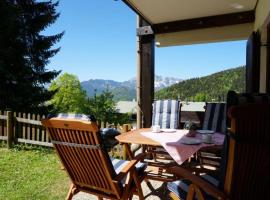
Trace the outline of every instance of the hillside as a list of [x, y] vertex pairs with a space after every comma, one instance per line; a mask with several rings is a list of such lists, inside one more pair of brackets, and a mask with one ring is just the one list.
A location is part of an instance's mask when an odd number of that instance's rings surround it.
[[204, 77], [196, 78], [189, 79], [160, 90], [155, 93], [155, 99], [174, 99], [179, 98], [182, 100], [208, 101], [215, 100], [223, 100], [226, 96], [228, 90], [234, 90], [238, 92], [244, 91], [245, 87], [245, 67], [241, 66], [243, 67], [239, 67], [223, 71], [209, 75]]

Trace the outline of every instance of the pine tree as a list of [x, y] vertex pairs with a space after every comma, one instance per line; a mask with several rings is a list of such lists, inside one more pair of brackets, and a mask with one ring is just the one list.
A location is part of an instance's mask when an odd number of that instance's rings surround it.
[[56, 21], [59, 15], [56, 11], [56, 7], [58, 6], [58, 2], [54, 3], [50, 1], [39, 2], [35, 0], [1, 0], [0, 3], [0, 80], [0, 109], [10, 108], [15, 111], [34, 112], [44, 111], [46, 107], [44, 103], [51, 98], [54, 93], [47, 90], [45, 86], [61, 72], [53, 70], [49, 72], [46, 68], [50, 58], [54, 56], [60, 49], [60, 48], [53, 49], [53, 45], [59, 41], [63, 35], [63, 32], [55, 35], [49, 36], [42, 35], [42, 32]]

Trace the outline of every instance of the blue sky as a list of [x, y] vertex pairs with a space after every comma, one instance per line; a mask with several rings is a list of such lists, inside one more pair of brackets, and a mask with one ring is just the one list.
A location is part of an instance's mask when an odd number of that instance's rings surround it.
[[[61, 0], [58, 10], [61, 14], [57, 22], [46, 30], [44, 34], [51, 35], [65, 30], [64, 38], [55, 46], [60, 46], [61, 50], [51, 61], [47, 68], [59, 70], [77, 75], [80, 81], [92, 79], [110, 79], [120, 81], [124, 81], [136, 76], [136, 14], [121, 1], [107, 0], [92, 1], [86, 0], [79, 0], [75, 1], [67, 0]], [[235, 42], [194, 45], [160, 48], [156, 48], [156, 53], [155, 62], [156, 66], [155, 71], [157, 75], [168, 76], [184, 79], [202, 76], [226, 69], [239, 66], [245, 64], [245, 49], [246, 41], [239, 41]]]

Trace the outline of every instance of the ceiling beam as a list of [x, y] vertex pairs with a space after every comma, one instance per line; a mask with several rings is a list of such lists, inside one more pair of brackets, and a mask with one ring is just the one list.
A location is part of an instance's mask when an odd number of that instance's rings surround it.
[[241, 24], [246, 23], [251, 23], [255, 21], [255, 12], [253, 11], [244, 11], [246, 12], [242, 12], [227, 14], [213, 16], [205, 17], [191, 19], [169, 22], [157, 24], [153, 24], [152, 27], [154, 31], [155, 34], [159, 34], [176, 32], [192, 30], [197, 29], [208, 28], [224, 26]]

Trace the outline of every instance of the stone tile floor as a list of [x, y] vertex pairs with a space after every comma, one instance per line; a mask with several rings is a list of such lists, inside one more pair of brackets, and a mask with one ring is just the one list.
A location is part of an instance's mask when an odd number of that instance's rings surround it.
[[[143, 192], [145, 199], [146, 200], [168, 200], [168, 191], [166, 187], [166, 183], [157, 181], [152, 181], [152, 180], [150, 181], [151, 185], [147, 185], [146, 182], [143, 182], [142, 185]], [[73, 200], [97, 200], [97, 197], [92, 195], [81, 192], [79, 193], [73, 197]], [[138, 196], [134, 195], [133, 198], [133, 200], [139, 200]]]

